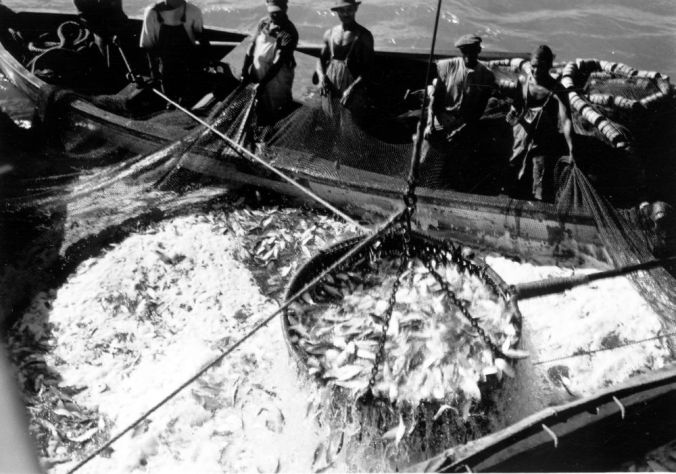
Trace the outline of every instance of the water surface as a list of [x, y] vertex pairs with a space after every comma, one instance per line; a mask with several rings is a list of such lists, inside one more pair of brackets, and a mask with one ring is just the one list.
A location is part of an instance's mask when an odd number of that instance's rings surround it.
[[[550, 44], [560, 60], [588, 57], [624, 62], [639, 69], [657, 70], [672, 76], [676, 76], [676, 0], [604, 0], [592, 2], [585, 0], [443, 0], [438, 48], [452, 50], [453, 39], [465, 33], [477, 33], [483, 37], [486, 50], [529, 51], [541, 43]], [[357, 19], [374, 32], [377, 48], [387, 48], [428, 50], [437, 1], [363, 0]], [[266, 14], [263, 0], [193, 0], [203, 9], [206, 24], [251, 32], [259, 18]], [[289, 14], [299, 29], [302, 41], [309, 44], [318, 43], [324, 30], [338, 20], [330, 14], [331, 0], [291, 0]], [[15, 9], [30, 8], [75, 10], [71, 0], [5, 0], [5, 4]], [[145, 0], [125, 0], [124, 6], [129, 16], [141, 16], [144, 8], [151, 3]]]

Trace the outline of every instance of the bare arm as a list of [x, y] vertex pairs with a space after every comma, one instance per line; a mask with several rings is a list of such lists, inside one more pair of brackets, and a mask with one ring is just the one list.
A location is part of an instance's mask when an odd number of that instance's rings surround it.
[[572, 130], [573, 130], [571, 117], [570, 110], [566, 103], [556, 95], [555, 96], [558, 102], [559, 108], [559, 120], [561, 124], [561, 128], [568, 147], [570, 157], [573, 158], [573, 147]]
[[316, 71], [318, 76], [320, 87], [323, 93], [328, 93], [326, 79], [326, 71], [331, 58], [330, 42], [331, 40], [332, 29], [328, 29], [324, 34], [322, 47], [318, 61]]
[[341, 100], [342, 105], [347, 104], [356, 86], [369, 77], [374, 58], [374, 42], [373, 37], [368, 30], [364, 30], [362, 34], [358, 39], [359, 43], [354, 46], [359, 48], [359, 57], [360, 67], [359, 74], [343, 93]]
[[253, 62], [253, 55], [255, 47], [256, 38], [260, 31], [260, 24], [254, 33], [251, 38], [251, 41], [248, 48], [244, 58], [242, 66], [240, 75], [240, 79], [244, 82], [249, 82], [251, 79], [251, 66]]
[[437, 77], [432, 81], [432, 85], [428, 86], [429, 102], [427, 109], [427, 122], [424, 131], [424, 136], [427, 140], [431, 137], [433, 129], [434, 119], [436, 111], [440, 85], [440, 81]]

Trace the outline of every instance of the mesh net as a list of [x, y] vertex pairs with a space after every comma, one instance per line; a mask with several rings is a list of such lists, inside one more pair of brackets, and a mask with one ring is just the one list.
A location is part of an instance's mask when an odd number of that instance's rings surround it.
[[[333, 102], [330, 114], [317, 104], [298, 105], [275, 124], [257, 123], [254, 86], [239, 88], [204, 117], [227, 141], [202, 125], [192, 128], [154, 153], [129, 155], [129, 151], [103, 148], [79, 136], [67, 140], [64, 151], [2, 188], [2, 228], [28, 238], [7, 248], [0, 277], [13, 283], [0, 288], [29, 293], [38, 280], [21, 281], [20, 266], [38, 272], [61, 265], [64, 273], [75, 268], [64, 264], [63, 256], [78, 260], [109, 242], [114, 234], [142, 226], [146, 219], [155, 221], [219, 199], [228, 192], [222, 180], [251, 184], [279, 184], [271, 172], [238, 147], [248, 150], [275, 168], [294, 177], [301, 184], [315, 183], [346, 192], [347, 197], [360, 193], [375, 201], [386, 191], [397, 199], [405, 192], [413, 147], [411, 140], [417, 114], [378, 114], [373, 107], [352, 111]], [[575, 162], [562, 162], [555, 172], [559, 182], [556, 203], [529, 203], [500, 196], [500, 174], [510, 150], [503, 151], [512, 131], [503, 124], [509, 101], [499, 97], [492, 100], [481, 124], [493, 139], [481, 141], [474, 151], [476, 170], [463, 194], [448, 189], [449, 183], [430, 178], [431, 167], [421, 168], [420, 197], [432, 207], [458, 206], [471, 219], [485, 219], [486, 209], [498, 210], [491, 214], [496, 235], [506, 232], [501, 223], [517, 213], [516, 223], [523, 226], [522, 235], [556, 237], [556, 229], [585, 222], [593, 224], [594, 236], [588, 239], [604, 252], [596, 256], [616, 267], [653, 259], [657, 239], [664, 252], [673, 255], [673, 244], [634, 208], [620, 210], [615, 206], [622, 200], [606, 191], [622, 194], [622, 186], [609, 187], [594, 177], [603, 168], [614, 170], [633, 166], [626, 152], [616, 149], [611, 139], [578, 110], [573, 117], [577, 132], [594, 140], [595, 146], [578, 153]], [[633, 111], [609, 104], [594, 107], [615, 123], [653, 168], [666, 180], [673, 171], [668, 159], [675, 149], [668, 134], [655, 134], [655, 130], [668, 130], [676, 121], [673, 108], [665, 104]], [[445, 448], [445, 441], [463, 442], [488, 430], [484, 420], [464, 424], [456, 419], [435, 424], [431, 410], [411, 411], [404, 419], [425, 419], [418, 425], [420, 445], [411, 445], [411, 452], [430, 453]], [[629, 98], [638, 102], [661, 92], [655, 79], [646, 78], [623, 79], [614, 74], [596, 75], [580, 76], [577, 83], [587, 105], [595, 94]], [[672, 332], [676, 307], [676, 285], [673, 276], [662, 268], [630, 275], [633, 284], [662, 318], [667, 332]], [[493, 71], [505, 89], [514, 89], [520, 71], [510, 65], [492, 64]], [[185, 114], [173, 110], [149, 119], [187, 130]], [[357, 424], [353, 412], [331, 407], [331, 416], [345, 418], [344, 425]], [[7, 301], [15, 301], [23, 295], [1, 294]], [[665, 201], [674, 202], [667, 187], [662, 191]], [[470, 227], [452, 235], [480, 233]], [[534, 218], [525, 219], [529, 207], [536, 206]], [[398, 420], [386, 417], [379, 422], [390, 426]], [[284, 241], [283, 234], [275, 234], [269, 241]], [[603, 151], [603, 160], [592, 160], [599, 149]], [[21, 231], [22, 227], [38, 230], [33, 234]], [[371, 204], [362, 197], [361, 207], [368, 208]]]
[[[4, 191], [4, 212], [10, 220], [28, 212], [44, 214], [65, 212], [69, 223], [81, 223], [72, 238], [73, 242], [149, 213], [149, 209], [173, 209], [223, 192], [209, 186], [226, 179], [257, 185], [260, 177], [272, 179], [271, 173], [237, 147], [244, 147], [269, 164], [303, 182], [310, 179], [345, 191], [377, 194], [385, 191], [396, 198], [405, 192], [413, 147], [411, 140], [417, 117], [413, 106], [408, 113], [381, 114], [368, 102], [358, 107], [342, 107], [336, 102], [321, 107], [311, 101], [297, 106], [275, 124], [257, 123], [255, 86], [238, 87], [205, 118], [227, 141], [200, 125], [155, 153], [127, 156], [115, 150], [92, 162], [74, 161], [96, 150], [89, 142], [68, 143], [65, 152], [51, 160], [49, 165]], [[654, 229], [643, 226], [645, 220], [635, 209], [619, 212], [615, 206], [622, 199], [603, 190], [603, 180], [596, 177], [598, 169], [607, 166], [611, 175], [624, 167], [632, 168], [631, 155], [614, 147], [606, 130], [588, 121], [588, 113], [573, 113], [576, 131], [594, 138], [596, 146], [576, 153], [576, 163], [564, 162], [556, 172], [559, 184], [555, 211], [549, 222], [531, 221], [526, 225], [543, 227], [537, 231], [546, 236], [552, 218], [562, 225], [588, 218], [594, 223], [607, 260], [617, 266], [652, 258], [655, 242], [662, 237], [661, 248], [673, 254], [673, 245]], [[648, 130], [665, 129], [676, 123], [671, 96], [663, 93], [663, 79], [647, 77], [622, 77], [618, 74], [585, 71], [580, 66], [575, 89], [589, 106], [600, 95], [614, 98], [593, 108], [625, 134], [631, 136], [631, 143], [663, 176], [674, 172], [668, 158], [675, 148], [669, 137], [647, 140]], [[500, 196], [499, 178], [509, 152], [503, 139], [512, 133], [503, 120], [510, 101], [500, 96], [492, 99], [481, 123], [492, 139], [478, 141], [472, 184], [463, 191], [470, 192], [475, 206], [494, 205], [496, 196], [505, 202], [504, 212], [510, 212], [508, 197]], [[674, 279], [664, 270], [655, 270], [632, 277], [650, 302], [670, 321], [676, 306]], [[489, 62], [503, 90], [515, 89], [525, 61]], [[429, 178], [429, 169], [421, 168], [421, 194], [438, 198], [442, 207], [446, 195], [430, 188], [448, 188]], [[172, 117], [185, 128], [186, 117], [179, 111], [166, 112], [156, 119], [171, 123]], [[640, 105], [626, 106], [620, 98], [632, 101]], [[674, 203], [666, 190], [661, 197]], [[604, 154], [590, 159], [601, 148]], [[661, 101], [649, 101], [661, 93]], [[635, 190], [636, 182], [624, 186]], [[566, 67], [558, 69], [566, 76]]]

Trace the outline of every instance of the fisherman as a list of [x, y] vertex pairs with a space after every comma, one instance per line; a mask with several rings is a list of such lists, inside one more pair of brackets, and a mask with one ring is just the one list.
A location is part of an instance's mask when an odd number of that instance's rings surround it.
[[273, 122], [285, 114], [293, 103], [292, 94], [295, 66], [294, 52], [298, 43], [299, 35], [294, 25], [290, 20], [287, 14], [288, 7], [287, 0], [266, 0], [268, 15], [259, 22], [252, 42], [245, 57], [242, 69], [242, 83], [254, 82], [258, 84], [258, 117], [259, 123]]
[[[149, 7], [145, 11], [140, 41], [140, 46], [148, 51], [159, 63], [159, 73], [164, 93], [169, 97], [181, 104], [186, 104], [197, 97], [188, 87], [200, 81], [204, 65], [208, 60], [209, 41], [203, 33], [203, 19], [201, 10], [193, 4], [184, 0], [163, 0], [153, 6]], [[196, 45], [199, 41], [200, 48]]]
[[437, 61], [437, 76], [432, 83], [426, 126], [424, 130], [421, 163], [423, 164], [422, 175], [428, 186], [437, 187], [450, 187], [460, 190], [469, 189], [472, 184], [467, 179], [469, 162], [479, 140], [479, 121], [495, 88], [494, 74], [478, 60], [482, 39], [478, 36], [470, 34], [460, 37], [454, 44], [460, 51], [461, 57]]
[[350, 0], [336, 0], [330, 9], [338, 15], [340, 23], [326, 31], [323, 38], [323, 45], [317, 67], [317, 73], [321, 89], [322, 101], [322, 106], [326, 113], [337, 120], [341, 117], [336, 102], [350, 110], [354, 114], [361, 114], [366, 106], [366, 86], [374, 56], [374, 39], [369, 30], [356, 22], [356, 14], [360, 1]]
[[[128, 83], [128, 72], [125, 59], [131, 62], [137, 62], [133, 54], [137, 49], [138, 35], [136, 28], [127, 16], [123, 9], [122, 0], [74, 0], [74, 4], [79, 13], [81, 23], [92, 33], [93, 41], [86, 36], [79, 49], [87, 59], [93, 65], [96, 78], [95, 82], [104, 90], [116, 92]], [[121, 56], [125, 54], [125, 58]]]
[[[73, 2], [81, 17], [84, 21], [89, 29], [101, 40], [106, 40], [120, 33], [126, 26], [128, 18], [123, 9], [122, 0], [74, 0]], [[97, 45], [101, 46], [101, 42]]]
[[[514, 139], [513, 152], [510, 159], [511, 179], [517, 182], [523, 180], [526, 175], [527, 168], [532, 166], [531, 198], [538, 200], [553, 201], [555, 192], [554, 180], [554, 167], [560, 168], [564, 163], [574, 163], [571, 113], [565, 89], [550, 73], [554, 58], [552, 50], [547, 45], [540, 45], [532, 52], [528, 75], [519, 77], [519, 92], [507, 118], [514, 128]], [[567, 145], [568, 155], [562, 157], [560, 134], [560, 129]]]

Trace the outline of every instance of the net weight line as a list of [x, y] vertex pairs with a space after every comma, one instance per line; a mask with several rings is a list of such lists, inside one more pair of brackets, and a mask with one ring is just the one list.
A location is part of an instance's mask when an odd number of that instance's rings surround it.
[[324, 277], [333, 272], [381, 235], [389, 231], [397, 221], [403, 217], [405, 211], [400, 211], [392, 216], [387, 222], [371, 234], [366, 237], [348, 252], [313, 279], [300, 290], [288, 299], [278, 308], [268, 315], [245, 335], [192, 376], [121, 431], [67, 472], [74, 473], [108, 448], [123, 436], [133, 429], [186, 388], [202, 376], [206, 372], [220, 363], [230, 354], [269, 323], [274, 318], [286, 309], [306, 292], [315, 287]]
[[624, 343], [615, 347], [609, 348], [601, 348], [577, 353], [566, 356], [563, 356], [555, 358], [533, 362], [532, 365], [542, 365], [563, 360], [585, 356], [592, 356], [598, 353], [617, 350], [630, 346], [661, 339], [670, 338], [676, 336], [676, 332], [674, 332], [632, 341], [627, 341]]

